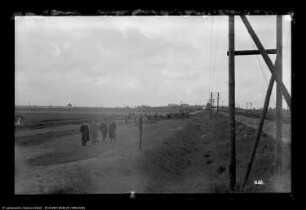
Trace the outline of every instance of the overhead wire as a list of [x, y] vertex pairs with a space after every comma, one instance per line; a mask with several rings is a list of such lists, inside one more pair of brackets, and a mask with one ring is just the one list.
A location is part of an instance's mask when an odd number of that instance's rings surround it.
[[220, 35], [217, 30], [219, 28], [215, 28], [216, 33], [217, 35], [216, 34], [216, 39], [214, 49], [215, 49], [214, 52], [213, 60], [212, 73], [212, 80], [213, 86], [214, 88], [215, 79], [216, 65], [216, 61], [218, 56], [217, 56], [219, 40], [219, 35]]
[[213, 45], [212, 47], [213, 43], [213, 16], [211, 16], [211, 22], [210, 37], [210, 51], [209, 66], [209, 79], [208, 77], [209, 81], [209, 95], [211, 91], [211, 80], [212, 64], [212, 59]]
[[[266, 83], [266, 84], [268, 88], [268, 83], [269, 83], [267, 78], [263, 70], [263, 67], [260, 61], [259, 56], [260, 55], [256, 55], [256, 59], [259, 64], [261, 71]], [[272, 101], [275, 107], [276, 104], [275, 97], [273, 91], [273, 89], [271, 93], [272, 97], [269, 98], [272, 98]], [[256, 46], [255, 45], [252, 41], [253, 40], [250, 40], [252, 44], [254, 50], [256, 50]], [[264, 97], [264, 92], [262, 88], [262, 94]]]

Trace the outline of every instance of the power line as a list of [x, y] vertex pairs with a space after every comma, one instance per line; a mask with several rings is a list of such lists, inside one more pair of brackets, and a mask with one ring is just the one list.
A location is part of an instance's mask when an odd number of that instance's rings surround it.
[[212, 72], [213, 76], [212, 74], [213, 85], [215, 83], [215, 79], [216, 63], [217, 58], [216, 60], [217, 56], [218, 58], [217, 54], [218, 56], [217, 52], [218, 52], [219, 36], [221, 34], [217, 33], [217, 37], [215, 38], [217, 38], [215, 43], [216, 43], [215, 47], [213, 48], [215, 49], [214, 54], [213, 63]]
[[[256, 58], [258, 62], [263, 76], [265, 80], [267, 87], [268, 85], [268, 80], [265, 74], [264, 75], [263, 67], [261, 63], [258, 55], [256, 55]], [[275, 97], [273, 93], [273, 90], [272, 93], [272, 97], [269, 98], [272, 98], [273, 104], [276, 105], [275, 99], [274, 99]], [[256, 50], [255, 44], [251, 41], [252, 45], [254, 50]]]
[[212, 60], [213, 44], [213, 40], [212, 42], [213, 38], [213, 16], [211, 16], [211, 23], [210, 38], [210, 53], [209, 68], [209, 94], [211, 91], [211, 80], [212, 64]]

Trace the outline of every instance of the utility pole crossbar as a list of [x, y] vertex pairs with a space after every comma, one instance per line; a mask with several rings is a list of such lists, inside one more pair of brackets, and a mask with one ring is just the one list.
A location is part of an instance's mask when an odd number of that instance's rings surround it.
[[[258, 50], [242, 50], [238, 51], [234, 51], [234, 55], [236, 56], [243, 55], [259, 55], [262, 53]], [[267, 49], [264, 51], [268, 54], [276, 54], [277, 52], [277, 50], [275, 49]], [[229, 52], [227, 50], [227, 56], [229, 56]]]

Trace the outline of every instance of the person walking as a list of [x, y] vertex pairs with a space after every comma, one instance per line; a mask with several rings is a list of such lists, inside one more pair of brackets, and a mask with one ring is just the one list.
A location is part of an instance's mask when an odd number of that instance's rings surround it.
[[90, 132], [92, 141], [92, 145], [93, 144], [97, 143], [98, 139], [97, 140], [98, 134], [98, 123], [97, 125], [96, 120], [92, 120], [90, 128]]
[[105, 118], [104, 121], [101, 122], [100, 126], [100, 130], [102, 134], [102, 142], [105, 142], [106, 140], [107, 134], [108, 132], [107, 121]]
[[81, 126], [80, 129], [80, 131], [82, 135], [82, 146], [86, 146], [86, 142], [89, 141], [89, 128], [88, 123], [87, 125], [85, 121], [84, 121]]
[[125, 124], [129, 123], [128, 122], [128, 117], [129, 116], [125, 115]]
[[116, 142], [116, 128], [117, 128], [115, 120], [112, 118], [111, 119], [109, 126], [109, 135], [110, 141], [111, 143]]

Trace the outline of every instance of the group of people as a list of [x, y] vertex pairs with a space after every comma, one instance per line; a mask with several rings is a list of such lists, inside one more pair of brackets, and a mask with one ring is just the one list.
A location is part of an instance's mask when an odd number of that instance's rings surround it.
[[182, 118], [189, 118], [189, 113], [186, 111], [182, 111], [178, 112], [174, 112], [163, 114], [158, 113], [152, 114], [153, 113], [145, 114], [145, 116], [148, 120], [159, 119], [165, 119]]
[[105, 119], [99, 124], [97, 120], [92, 120], [90, 124], [89, 124], [85, 121], [81, 124], [80, 130], [82, 137], [82, 146], [86, 146], [86, 143], [91, 140], [93, 145], [99, 141], [98, 138], [98, 131], [99, 129], [102, 134], [102, 142], [106, 142], [107, 138], [107, 134], [110, 141], [112, 143], [116, 141], [116, 128], [117, 128], [115, 120], [111, 117], [110, 120]]

